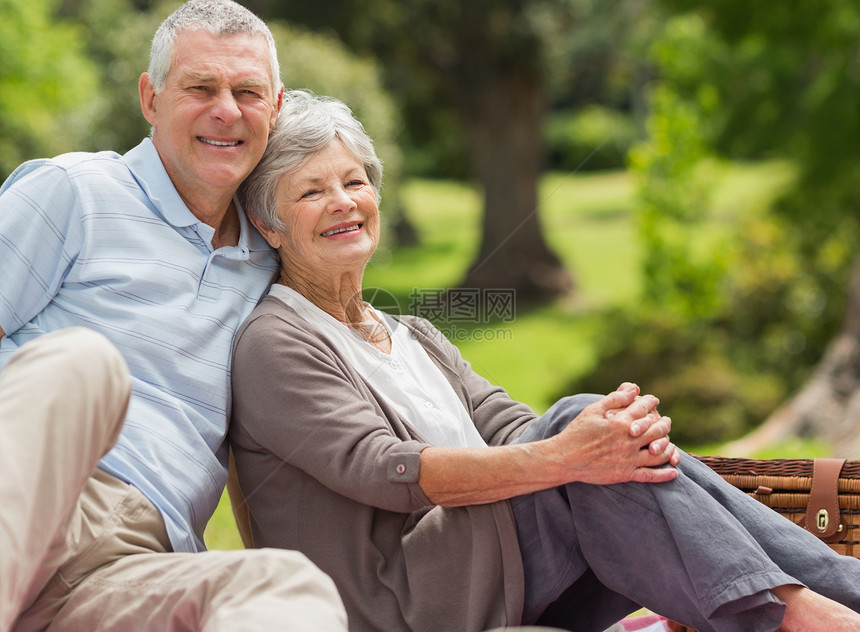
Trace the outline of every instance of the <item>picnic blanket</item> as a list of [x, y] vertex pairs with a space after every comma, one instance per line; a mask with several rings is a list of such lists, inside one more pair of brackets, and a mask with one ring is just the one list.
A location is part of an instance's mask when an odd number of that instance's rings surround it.
[[641, 616], [629, 617], [617, 623], [605, 632], [672, 632], [673, 628], [669, 626], [669, 622], [663, 617], [656, 615], [643, 615]]

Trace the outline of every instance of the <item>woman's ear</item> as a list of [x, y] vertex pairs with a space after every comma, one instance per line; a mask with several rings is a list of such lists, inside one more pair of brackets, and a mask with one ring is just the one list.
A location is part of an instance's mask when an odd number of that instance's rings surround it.
[[266, 228], [259, 219], [253, 216], [249, 216], [250, 221], [257, 229], [273, 249], [278, 250], [281, 244], [280, 234], [276, 231]]

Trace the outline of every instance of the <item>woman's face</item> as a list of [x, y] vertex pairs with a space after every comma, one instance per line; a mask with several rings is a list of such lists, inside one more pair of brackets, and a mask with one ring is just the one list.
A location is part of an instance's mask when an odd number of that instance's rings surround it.
[[380, 222], [377, 200], [362, 163], [355, 158], [339, 140], [334, 140], [297, 170], [281, 177], [276, 189], [276, 200], [279, 216], [286, 226], [286, 231], [275, 233], [269, 231], [264, 234], [271, 245], [278, 250], [283, 262], [288, 270], [313, 277], [362, 270], [377, 247], [380, 233]]

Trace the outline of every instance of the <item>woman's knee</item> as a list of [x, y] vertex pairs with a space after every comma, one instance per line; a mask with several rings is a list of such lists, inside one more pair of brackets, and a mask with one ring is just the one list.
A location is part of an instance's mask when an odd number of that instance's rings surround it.
[[578, 394], [561, 398], [547, 410], [544, 414], [533, 421], [516, 442], [521, 443], [535, 441], [557, 435], [577, 416], [589, 405], [600, 400], [602, 396], [594, 394]]
[[556, 402], [544, 415], [549, 421], [549, 425], [557, 430], [551, 434], [556, 434], [562, 430], [589, 405], [600, 400], [603, 396], [595, 394], [577, 394], [564, 397]]

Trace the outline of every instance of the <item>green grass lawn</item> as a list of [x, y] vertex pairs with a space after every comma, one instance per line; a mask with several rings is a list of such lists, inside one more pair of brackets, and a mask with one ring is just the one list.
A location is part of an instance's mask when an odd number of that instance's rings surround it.
[[[457, 343], [465, 357], [477, 371], [541, 413], [572, 378], [590, 370], [595, 360], [591, 339], [606, 306], [634, 306], [641, 286], [640, 265], [642, 253], [636, 236], [634, 181], [626, 171], [575, 175], [548, 174], [540, 185], [539, 212], [549, 244], [566, 264], [576, 280], [576, 292], [547, 306], [518, 313], [513, 322], [495, 325], [504, 332], [482, 331], [484, 339], [497, 334], [493, 340], [466, 339]], [[383, 244], [365, 273], [364, 288], [383, 288], [395, 297], [402, 312], [408, 312], [408, 295], [415, 289], [443, 289], [459, 282], [477, 249], [481, 201], [474, 189], [459, 182], [416, 180], [406, 183], [401, 194], [408, 216], [420, 233], [421, 245], [393, 250]], [[713, 211], [720, 221], [730, 221], [741, 213], [757, 212], [791, 176], [791, 170], [782, 163], [723, 166], [714, 175], [718, 182]], [[204, 536], [210, 548], [241, 548], [226, 498], [222, 500]]]
[[[574, 375], [588, 369], [593, 358], [588, 342], [599, 308], [632, 300], [639, 288], [638, 267], [640, 254], [636, 244], [633, 217], [633, 185], [627, 172], [572, 176], [549, 174], [541, 184], [539, 210], [549, 243], [575, 276], [576, 291], [572, 296], [541, 308], [517, 313], [515, 322], [496, 325], [506, 330], [493, 341], [485, 336], [456, 342], [477, 371], [508, 390], [512, 395], [542, 412], [550, 405], [552, 396]], [[421, 180], [407, 183], [402, 196], [411, 221], [418, 227], [422, 242], [419, 246], [384, 253], [380, 262], [372, 261], [365, 275], [365, 287], [382, 287], [400, 299], [415, 291], [443, 289], [459, 282], [477, 250], [480, 198], [464, 184]], [[400, 307], [408, 312], [408, 303]]]

